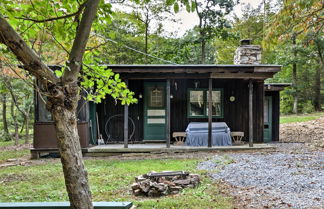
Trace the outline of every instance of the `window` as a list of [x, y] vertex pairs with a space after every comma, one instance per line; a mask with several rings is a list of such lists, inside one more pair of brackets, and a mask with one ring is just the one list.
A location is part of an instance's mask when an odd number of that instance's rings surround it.
[[[42, 99], [38, 92], [37, 94], [37, 98], [38, 102], [37, 107], [37, 111], [38, 111], [36, 119], [37, 122], [48, 122], [53, 121], [51, 113], [46, 109], [46, 104], [44, 102], [48, 101], [47, 100], [46, 96], [43, 96]], [[43, 101], [44, 100], [46, 101]]]
[[164, 91], [164, 87], [149, 87], [149, 98], [150, 96], [149, 103], [149, 107], [156, 108], [163, 108], [164, 106], [164, 96], [165, 92]]
[[205, 106], [204, 96], [204, 92], [203, 90], [197, 91], [199, 90], [193, 90], [189, 92], [189, 99], [190, 97], [189, 104], [189, 108], [190, 116], [204, 116], [204, 109], [206, 105]]
[[[188, 117], [193, 118], [204, 118], [208, 117], [208, 89], [189, 89], [188, 98]], [[221, 89], [213, 89], [212, 92], [212, 113], [213, 117], [223, 117], [223, 90]]]

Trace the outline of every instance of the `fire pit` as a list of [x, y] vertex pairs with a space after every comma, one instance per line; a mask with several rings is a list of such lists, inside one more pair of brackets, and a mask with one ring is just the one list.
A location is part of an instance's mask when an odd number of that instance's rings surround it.
[[155, 172], [153, 171], [149, 173], [135, 177], [135, 183], [131, 186], [133, 194], [137, 196], [157, 197], [170, 194], [176, 194], [180, 192], [184, 188], [194, 188], [198, 186], [200, 182], [200, 176], [197, 174], [189, 174], [188, 172], [180, 171], [175, 171]]

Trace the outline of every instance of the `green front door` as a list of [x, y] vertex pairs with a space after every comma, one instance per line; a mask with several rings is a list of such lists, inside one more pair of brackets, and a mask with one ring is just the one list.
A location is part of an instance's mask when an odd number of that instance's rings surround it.
[[145, 82], [144, 85], [144, 140], [166, 140], [166, 101], [165, 103], [166, 93], [165, 89], [166, 87], [165, 82]]
[[264, 142], [271, 142], [272, 140], [272, 97], [270, 96], [266, 96], [264, 102]]

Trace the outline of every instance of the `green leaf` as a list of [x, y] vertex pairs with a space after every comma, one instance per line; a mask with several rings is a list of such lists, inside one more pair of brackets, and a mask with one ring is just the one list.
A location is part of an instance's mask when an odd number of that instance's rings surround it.
[[191, 3], [191, 12], [194, 12], [196, 9], [196, 3], [197, 2], [193, 1]]
[[166, 5], [169, 6], [173, 5], [175, 2], [175, 0], [166, 0]]
[[174, 12], [177, 13], [179, 12], [179, 4], [176, 2], [174, 5]]
[[191, 9], [190, 4], [186, 4], [185, 7], [186, 5], [186, 10], [189, 14], [191, 11]]
[[61, 70], [55, 70], [55, 73], [57, 77], [61, 77], [63, 73]]

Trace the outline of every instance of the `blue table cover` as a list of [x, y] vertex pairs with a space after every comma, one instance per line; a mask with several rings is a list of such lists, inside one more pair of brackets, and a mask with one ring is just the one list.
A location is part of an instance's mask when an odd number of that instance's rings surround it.
[[[206, 122], [190, 122], [186, 130], [186, 140], [185, 144], [188, 146], [207, 146], [208, 144], [208, 123]], [[231, 146], [232, 142], [230, 134], [230, 130], [226, 123], [224, 122], [213, 122], [212, 125], [212, 146]]]

